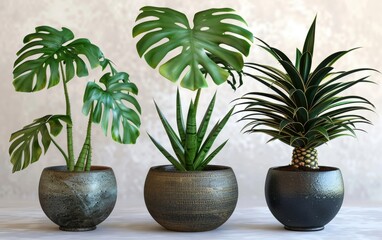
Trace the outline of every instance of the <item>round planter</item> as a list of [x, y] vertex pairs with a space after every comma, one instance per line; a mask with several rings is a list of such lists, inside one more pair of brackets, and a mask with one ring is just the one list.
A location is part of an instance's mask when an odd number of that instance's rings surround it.
[[267, 175], [265, 185], [265, 193], [267, 205], [274, 216], [278, 221], [284, 225], [286, 229], [300, 231], [313, 231], [322, 230], [326, 224], [332, 220], [338, 212], [342, 205], [344, 194], [344, 186], [341, 173], [338, 168], [321, 166], [319, 170], [297, 170], [290, 166], [284, 166], [282, 167], [270, 168]]
[[94, 230], [98, 224], [104, 221], [110, 214], [115, 206], [117, 195], [117, 188], [115, 176], [113, 171], [110, 167], [97, 166], [93, 166], [89, 172], [68, 172], [65, 165], [45, 168], [42, 172], [39, 185], [39, 198], [41, 206], [44, 212], [50, 220], [59, 225], [60, 229], [66, 231], [85, 231]]
[[176, 171], [174, 167], [169, 165], [153, 167], [149, 170], [144, 187], [144, 197], [147, 208], [152, 217], [162, 226], [167, 229], [172, 231], [193, 232], [206, 231], [215, 229], [227, 221], [232, 214], [236, 206], [238, 197], [238, 188], [236, 178], [233, 171], [230, 167], [211, 165], [207, 166], [203, 171], [194, 171], [184, 172]]

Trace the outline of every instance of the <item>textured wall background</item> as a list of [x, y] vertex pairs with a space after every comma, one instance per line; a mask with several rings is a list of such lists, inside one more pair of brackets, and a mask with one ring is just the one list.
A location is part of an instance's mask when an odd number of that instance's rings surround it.
[[[285, 51], [294, 58], [295, 48], [302, 46], [304, 38], [314, 16], [318, 15], [316, 38], [315, 64], [332, 52], [359, 46], [364, 47], [350, 54], [337, 64], [338, 68], [346, 69], [366, 66], [382, 70], [381, 58], [382, 20], [382, 3], [378, 0], [353, 1], [253, 0], [230, 1], [226, 0], [212, 1], [190, 0], [142, 0], [138, 1], [108, 0], [85, 1], [81, 0], [14, 0], [10, 1], [0, 0], [0, 71], [1, 75], [0, 88], [0, 160], [0, 202], [21, 201], [37, 202], [37, 190], [40, 173], [44, 167], [64, 163], [59, 153], [53, 148], [38, 162], [21, 172], [12, 174], [7, 151], [9, 146], [8, 141], [10, 134], [38, 117], [51, 113], [64, 113], [64, 101], [61, 86], [34, 94], [15, 93], [12, 86], [12, 68], [16, 52], [21, 48], [23, 36], [33, 31], [37, 25], [65, 26], [72, 29], [76, 36], [89, 38], [102, 49], [106, 56], [114, 61], [118, 69], [127, 71], [140, 90], [139, 99], [143, 109], [141, 135], [136, 145], [119, 145], [103, 135], [98, 125], [93, 127], [94, 164], [108, 165], [114, 168], [119, 184], [119, 203], [131, 206], [143, 206], [143, 185], [146, 174], [150, 166], [168, 163], [151, 143], [145, 132], [149, 132], [168, 146], [166, 137], [154, 110], [153, 99], [157, 101], [169, 119], [174, 119], [176, 86], [163, 78], [138, 57], [135, 48], [136, 39], [131, 38], [131, 31], [140, 7], [147, 5], [168, 6], [187, 13], [191, 17], [194, 12], [212, 7], [233, 7], [249, 24], [249, 28], [257, 36]], [[381, 85], [358, 86], [350, 92], [367, 96], [377, 106], [377, 114], [366, 114], [375, 124], [366, 128], [369, 134], [359, 134], [358, 139], [348, 138], [339, 139], [319, 148], [320, 164], [340, 167], [344, 176], [346, 187], [346, 203], [382, 203], [382, 185], [381, 180], [382, 158], [382, 89]], [[291, 157], [291, 148], [278, 142], [266, 144], [268, 137], [264, 135], [241, 135], [240, 130], [242, 124], [236, 124], [234, 116], [220, 136], [220, 141], [230, 138], [229, 143], [213, 163], [233, 166], [240, 186], [240, 205], [265, 204], [263, 193], [264, 178], [269, 167], [288, 164]], [[75, 142], [82, 143], [87, 119], [81, 115], [82, 96], [86, 81], [95, 79], [96, 75], [85, 79], [76, 79], [69, 84], [72, 101], [75, 127]], [[219, 86], [217, 106], [213, 121], [219, 119], [229, 108], [230, 101], [248, 91], [260, 86], [248, 80], [240, 90], [233, 92], [227, 84]], [[274, 60], [254, 45], [248, 60], [276, 64]], [[216, 88], [211, 83], [211, 88], [203, 92], [202, 99], [209, 100]], [[190, 91], [182, 90], [185, 103], [193, 95]], [[381, 82], [381, 74], [372, 74], [374, 80]]]

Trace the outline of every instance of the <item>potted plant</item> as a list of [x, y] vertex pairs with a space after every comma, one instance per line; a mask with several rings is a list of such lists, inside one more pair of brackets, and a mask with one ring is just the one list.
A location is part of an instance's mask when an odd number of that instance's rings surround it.
[[[231, 115], [233, 108], [228, 112], [222, 120], [215, 124], [210, 133], [206, 136], [206, 132], [215, 102], [215, 95], [211, 100], [202, 120], [197, 127], [196, 116], [201, 88], [207, 87], [206, 76], [210, 76], [217, 85], [226, 81], [229, 74], [223, 67], [212, 60], [210, 56], [218, 56], [232, 66], [235, 70], [240, 71], [243, 66], [242, 55], [248, 55], [252, 34], [247, 30], [235, 24], [222, 22], [226, 20], [244, 23], [246, 22], [229, 8], [207, 10], [196, 13], [193, 20], [193, 29], [184, 14], [169, 8], [151, 7], [143, 7], [136, 21], [144, 19], [133, 28], [133, 37], [144, 34], [137, 44], [137, 51], [152, 68], [156, 68], [166, 55], [170, 53], [176, 53], [173, 57], [159, 67], [159, 71], [162, 76], [174, 82], [180, 78], [181, 74], [185, 73], [180, 83], [181, 87], [197, 91], [195, 99], [191, 101], [187, 112], [186, 125], [182, 113], [181, 98], [178, 90], [176, 100], [176, 113], [177, 131], [173, 129], [156, 104], [156, 109], [175, 153], [175, 157], [161, 146], [154, 138], [149, 135], [154, 144], [172, 165], [157, 166], [150, 169], [147, 176], [144, 188], [144, 195], [147, 208], [153, 218], [166, 229], [177, 231], [205, 231], [215, 229], [224, 223], [231, 215], [236, 205], [238, 192], [236, 179], [231, 167], [211, 165], [207, 165], [224, 146], [226, 141], [209, 154], [211, 146]], [[173, 52], [177, 48], [182, 48], [180, 53]], [[164, 38], [169, 40], [163, 43]], [[226, 48], [223, 43], [231, 48]]]
[[313, 70], [312, 65], [316, 20], [315, 18], [306, 37], [302, 51], [296, 50], [296, 60], [294, 64], [283, 52], [260, 40], [263, 44], [261, 47], [270, 53], [281, 65], [283, 69], [276, 68], [258, 63], [246, 63], [246, 67], [260, 74], [253, 74], [247, 71], [241, 74], [252, 78], [271, 89], [274, 93], [260, 92], [251, 92], [246, 94], [238, 100], [238, 105], [242, 105], [243, 109], [237, 111], [245, 114], [239, 121], [248, 121], [244, 128], [246, 133], [265, 133], [272, 137], [269, 141], [277, 140], [294, 147], [291, 165], [270, 168], [266, 177], [265, 188], [266, 201], [271, 212], [287, 229], [307, 231], [320, 230], [335, 217], [342, 204], [344, 195], [344, 186], [341, 173], [338, 168], [326, 166], [319, 166], [317, 158], [317, 147], [336, 138], [344, 136], [355, 136], [359, 124], [370, 124], [369, 120], [359, 114], [359, 110], [372, 110], [374, 106], [364, 97], [356, 95], [341, 95], [344, 91], [355, 85], [362, 83], [372, 83], [367, 77], [345, 81], [344, 78], [363, 71], [374, 70], [369, 68], [359, 68], [346, 71], [334, 72], [332, 66], [337, 60], [354, 49], [336, 52], [328, 56]]
[[[34, 92], [53, 87], [62, 82], [63, 90], [66, 106], [66, 114], [47, 115], [37, 119], [11, 135], [9, 152], [13, 166], [13, 172], [18, 171], [39, 160], [43, 151], [45, 154], [52, 143], [57, 148], [66, 162], [66, 166], [57, 166], [45, 168], [41, 175], [39, 187], [39, 198], [41, 206], [46, 215], [55, 223], [59, 225], [61, 230], [76, 231], [92, 230], [110, 214], [116, 202], [117, 192], [116, 180], [112, 168], [104, 166], [91, 166], [92, 156], [91, 131], [93, 123], [100, 123], [105, 135], [110, 130], [113, 140], [123, 144], [134, 143], [139, 135], [140, 117], [140, 107], [134, 96], [138, 93], [137, 87], [130, 81], [127, 73], [117, 71], [110, 61], [103, 54], [99, 48], [88, 40], [83, 38], [75, 39], [72, 31], [66, 28], [61, 30], [46, 26], [39, 26], [34, 33], [28, 34], [24, 39], [25, 44], [17, 53], [17, 58], [14, 65], [14, 79], [13, 84], [16, 91], [25, 92]], [[89, 67], [94, 68], [100, 66], [102, 70], [111, 69], [100, 78], [99, 82], [91, 81], [87, 83], [83, 101], [83, 113], [88, 116], [86, 136], [77, 160], [74, 155], [73, 128], [70, 100], [67, 85], [75, 76], [80, 77], [88, 76]], [[67, 147], [66, 152], [55, 139], [63, 128], [66, 124], [67, 138]], [[111, 115], [112, 121], [108, 121]]]

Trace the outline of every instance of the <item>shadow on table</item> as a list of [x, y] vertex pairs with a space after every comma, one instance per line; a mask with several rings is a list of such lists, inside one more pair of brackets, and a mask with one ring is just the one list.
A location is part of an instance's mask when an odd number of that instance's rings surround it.
[[121, 230], [125, 230], [137, 232], [166, 232], [167, 230], [162, 227], [158, 224], [154, 222], [153, 223], [149, 223], [145, 221], [145, 222], [124, 223], [111, 223], [106, 226], [109, 228], [113, 228]]
[[282, 225], [276, 224], [267, 224], [249, 223], [234, 223], [230, 224], [232, 228], [246, 230], [252, 230], [273, 231], [285, 231], [284, 227]]

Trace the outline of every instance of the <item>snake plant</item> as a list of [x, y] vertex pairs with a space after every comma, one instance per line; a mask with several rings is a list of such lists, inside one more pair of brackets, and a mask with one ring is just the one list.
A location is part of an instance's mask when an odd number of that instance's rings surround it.
[[215, 102], [215, 95], [211, 101], [199, 128], [196, 125], [196, 115], [201, 89], [208, 86], [206, 77], [210, 76], [214, 82], [218, 85], [226, 81], [231, 73], [223, 65], [214, 61], [215, 56], [221, 59], [235, 71], [241, 71], [244, 63], [243, 55], [247, 56], [253, 39], [252, 33], [235, 23], [246, 24], [244, 20], [230, 8], [210, 9], [199, 12], [194, 15], [192, 28], [185, 14], [169, 8], [147, 6], [142, 8], [136, 20], [140, 22], [133, 29], [133, 37], [143, 34], [136, 46], [139, 56], [144, 57], [149, 66], [156, 68], [167, 55], [172, 56], [159, 67], [160, 74], [171, 81], [176, 82], [181, 78], [180, 86], [190, 90], [198, 90], [194, 101], [191, 101], [188, 111], [186, 127], [184, 126], [181, 107], [179, 89], [177, 93], [177, 123], [178, 135], [171, 127], [156, 104], [157, 110], [177, 158], [174, 157], [157, 142], [154, 138], [149, 135], [154, 144], [161, 152], [174, 166], [178, 171], [189, 171], [202, 170], [216, 155], [224, 146], [226, 142], [222, 144], [209, 155], [207, 155], [215, 139], [231, 115], [233, 109], [227, 113], [221, 122], [217, 123], [208, 136], [204, 139], [209, 121]]
[[170, 142], [176, 157], [174, 157], [160, 144], [149, 134], [150, 139], [158, 149], [173, 165], [178, 171], [195, 171], [202, 170], [220, 151], [225, 145], [228, 139], [207, 156], [216, 138], [229, 119], [233, 111], [233, 108], [225, 115], [223, 119], [215, 124], [210, 133], [206, 137], [206, 133], [213, 110], [215, 104], [216, 94], [212, 98], [198, 128], [197, 124], [196, 117], [200, 94], [201, 90], [199, 89], [193, 102], [191, 99], [185, 125], [182, 113], [182, 108], [179, 90], [177, 91], [176, 102], [176, 120], [178, 134], [171, 126], [155, 102], [156, 109]]
[[[13, 133], [10, 138], [9, 152], [13, 166], [13, 172], [26, 168], [29, 164], [38, 161], [44, 151], [45, 154], [52, 143], [60, 152], [65, 160], [69, 171], [90, 171], [92, 154], [91, 135], [92, 123], [100, 123], [105, 135], [110, 130], [113, 141], [125, 144], [134, 143], [139, 136], [140, 116], [140, 106], [134, 96], [138, 94], [138, 90], [135, 84], [129, 81], [129, 75], [124, 72], [118, 72], [109, 60], [105, 58], [99, 47], [95, 45], [85, 38], [75, 39], [72, 31], [67, 28], [57, 29], [47, 26], [39, 26], [34, 33], [28, 34], [24, 39], [24, 45], [17, 53], [18, 57], [14, 64], [13, 74], [14, 78], [13, 83], [16, 91], [23, 92], [35, 92], [47, 88], [55, 87], [61, 82], [66, 105], [66, 110], [65, 114], [48, 115], [35, 119], [32, 123]], [[88, 116], [87, 130], [85, 139], [77, 159], [75, 160], [73, 145], [73, 126], [71, 108], [67, 85], [75, 76], [80, 77], [88, 76], [89, 68], [93, 69], [101, 66], [103, 71], [108, 68], [110, 70], [100, 78], [99, 82], [91, 81], [87, 83], [83, 100], [83, 113]], [[67, 140], [67, 150], [61, 147], [55, 139], [63, 129], [66, 124]]]
[[[262, 92], [249, 92], [239, 99], [238, 105], [245, 107], [237, 112], [245, 113], [240, 120], [248, 122], [244, 128], [245, 132], [250, 133], [262, 132], [271, 136], [270, 141], [277, 140], [294, 147], [291, 165], [300, 169], [318, 169], [317, 152], [316, 148], [329, 141], [342, 136], [356, 136], [356, 131], [363, 131], [357, 124], [371, 124], [369, 120], [360, 114], [360, 111], [373, 111], [374, 105], [364, 97], [356, 95], [343, 95], [344, 91], [361, 83], [373, 83], [367, 76], [348, 80], [344, 79], [356, 73], [376, 70], [369, 68], [358, 68], [346, 71], [334, 71], [333, 64], [339, 59], [354, 49], [332, 53], [314, 68], [312, 64], [315, 35], [316, 19], [314, 19], [306, 37], [302, 51], [296, 49], [296, 59], [294, 63], [281, 51], [271, 46], [259, 39], [262, 43], [261, 47], [271, 54], [280, 64], [282, 69], [258, 63], [247, 63], [243, 74], [256, 80], [270, 89], [274, 93]], [[248, 69], [254, 70], [257, 74], [249, 73]]]

